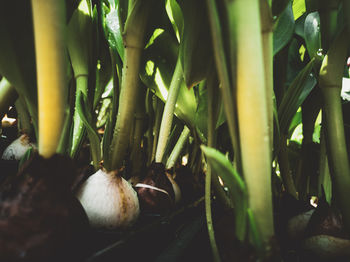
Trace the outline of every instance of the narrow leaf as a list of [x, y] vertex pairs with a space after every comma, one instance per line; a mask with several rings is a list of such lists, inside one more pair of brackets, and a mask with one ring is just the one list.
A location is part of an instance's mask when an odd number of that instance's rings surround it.
[[311, 72], [313, 68], [314, 62], [313, 58], [308, 64], [297, 76], [289, 87], [282, 99], [281, 103], [278, 109], [278, 113], [281, 133], [285, 134], [288, 132], [289, 126], [293, 117], [302, 103], [311, 91], [315, 86], [317, 82], [315, 76]]
[[202, 145], [201, 148], [203, 152], [207, 158], [208, 162], [215, 174], [219, 174], [220, 178], [224, 181], [224, 185], [228, 188], [232, 203], [235, 208], [235, 220], [236, 236], [240, 241], [244, 240], [246, 232], [247, 212], [247, 193], [246, 186], [244, 182], [241, 177], [232, 165], [232, 163], [220, 152], [215, 149]]
[[293, 4], [289, 3], [281, 15], [278, 19], [276, 23], [274, 32], [273, 37], [273, 51], [274, 55], [278, 53], [290, 40], [292, 37], [294, 30], [294, 26], [295, 24], [293, 14], [292, 5]]

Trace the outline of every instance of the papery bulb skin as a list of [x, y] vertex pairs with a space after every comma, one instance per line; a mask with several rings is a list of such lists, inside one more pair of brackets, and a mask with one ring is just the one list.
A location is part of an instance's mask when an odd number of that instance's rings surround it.
[[121, 177], [121, 170], [117, 171], [113, 171], [108, 173], [104, 170], [100, 169], [94, 174], [89, 177], [81, 186], [76, 195], [88, 216], [91, 227], [98, 229], [113, 229], [129, 227], [135, 223], [140, 213], [139, 202], [136, 192], [128, 181]]
[[24, 155], [30, 147], [34, 147], [33, 146], [30, 142], [29, 136], [25, 134], [22, 135], [11, 143], [4, 151], [2, 157], [3, 160], [15, 160], [19, 161]]
[[171, 178], [171, 175], [166, 173], [165, 166], [161, 163], [152, 163], [147, 172], [146, 177], [137, 184], [135, 186], [140, 202], [141, 211], [147, 214], [164, 214], [170, 211], [175, 205], [176, 201], [179, 201], [181, 193], [179, 188], [173, 179], [169, 180], [169, 175]]
[[174, 200], [175, 204], [178, 204], [180, 202], [181, 198], [181, 192], [180, 188], [173, 178], [173, 176], [168, 172], [166, 172], [166, 175], [168, 179], [172, 185], [172, 186], [174, 193], [175, 197], [174, 195]]

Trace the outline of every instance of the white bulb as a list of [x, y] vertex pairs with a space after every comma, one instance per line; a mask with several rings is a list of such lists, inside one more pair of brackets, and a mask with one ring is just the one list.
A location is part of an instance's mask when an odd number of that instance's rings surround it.
[[99, 170], [87, 179], [77, 192], [77, 196], [86, 212], [91, 226], [95, 228], [100, 228], [113, 229], [127, 227], [133, 224], [137, 219], [140, 212], [137, 194], [132, 187], [131, 184], [124, 179], [115, 172], [107, 172], [103, 170]]
[[29, 138], [28, 135], [24, 134], [22, 135], [11, 143], [4, 151], [2, 157], [3, 160], [15, 160], [19, 161], [25, 154], [29, 148], [33, 147], [33, 145], [29, 142]]

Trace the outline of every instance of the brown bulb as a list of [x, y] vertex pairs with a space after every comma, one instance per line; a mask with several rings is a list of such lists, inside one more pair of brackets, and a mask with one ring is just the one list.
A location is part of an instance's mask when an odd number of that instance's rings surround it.
[[166, 175], [165, 166], [161, 163], [152, 163], [148, 170], [145, 178], [135, 185], [135, 188], [138, 194], [140, 205], [141, 212], [149, 214], [164, 214], [170, 211], [175, 205], [175, 194], [172, 183], [169, 179], [167, 173]]

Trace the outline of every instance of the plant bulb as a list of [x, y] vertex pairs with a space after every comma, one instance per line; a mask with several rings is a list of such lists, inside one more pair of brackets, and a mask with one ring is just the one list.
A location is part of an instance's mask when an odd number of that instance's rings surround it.
[[181, 196], [180, 189], [170, 174], [171, 173], [166, 172], [165, 167], [162, 163], [152, 163], [152, 165], [148, 168], [147, 172], [146, 177], [137, 184], [135, 186], [140, 201], [141, 211], [145, 213], [156, 214], [163, 214], [171, 210], [178, 201], [179, 203]]
[[18, 161], [22, 158], [29, 148], [33, 147], [33, 144], [30, 143], [30, 140], [28, 135], [24, 134], [22, 135], [11, 143], [4, 151], [2, 157], [3, 160], [16, 160]]
[[129, 182], [122, 178], [120, 174], [122, 170], [109, 172], [107, 173], [105, 170], [101, 169], [92, 175], [85, 181], [77, 192], [76, 196], [80, 201], [88, 216], [90, 224], [93, 228], [113, 229], [120, 228], [124, 228], [132, 225], [137, 220], [140, 211], [139, 206], [139, 201], [136, 193]]

